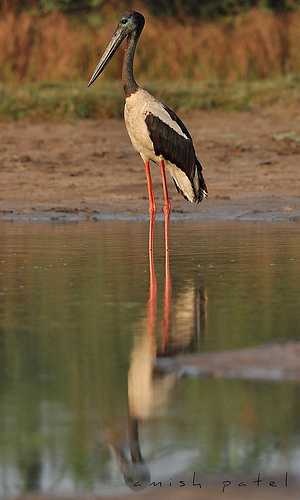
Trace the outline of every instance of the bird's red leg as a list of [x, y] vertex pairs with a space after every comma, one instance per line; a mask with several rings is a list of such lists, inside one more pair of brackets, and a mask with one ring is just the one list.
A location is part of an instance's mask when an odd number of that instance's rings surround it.
[[164, 219], [165, 244], [165, 248], [166, 254], [169, 250], [169, 246], [168, 242], [169, 236], [169, 220], [171, 209], [171, 205], [168, 193], [166, 177], [165, 170], [165, 165], [164, 160], [161, 160], [160, 165], [161, 174], [163, 187], [164, 203], [163, 209], [165, 218]]
[[148, 160], [145, 164], [145, 168], [147, 180], [147, 184], [149, 200], [149, 211], [150, 215], [149, 228], [148, 255], [149, 253], [149, 276], [150, 280], [149, 285], [149, 292], [148, 311], [147, 318], [148, 330], [148, 334], [153, 337], [155, 321], [156, 319], [157, 295], [157, 282], [154, 264], [153, 248], [154, 242], [154, 235], [155, 215], [156, 209], [151, 177], [150, 168], [150, 163]]
[[164, 214], [169, 216], [169, 215], [171, 211], [171, 205], [168, 193], [166, 177], [165, 169], [165, 165], [164, 160], [161, 160], [160, 163], [160, 168], [162, 180], [163, 188], [164, 204], [163, 211], [164, 209]]
[[156, 209], [154, 194], [152, 184], [152, 182], [150, 170], [150, 162], [149, 160], [145, 162], [145, 169], [147, 181], [147, 185], [149, 201], [149, 211], [150, 215], [155, 215]]
[[155, 217], [153, 213], [150, 218], [149, 225], [149, 240], [148, 251], [149, 261], [149, 295], [147, 315], [147, 325], [148, 335], [153, 338], [154, 336], [154, 330], [156, 318], [157, 310], [157, 280], [155, 271], [153, 250], [154, 230]]

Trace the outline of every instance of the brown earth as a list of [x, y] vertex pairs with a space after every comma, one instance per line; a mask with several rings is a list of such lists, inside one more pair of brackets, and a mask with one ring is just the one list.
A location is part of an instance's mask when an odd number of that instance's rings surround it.
[[[144, 171], [142, 161], [132, 148], [123, 121], [111, 119], [95, 121], [81, 121], [70, 123], [32, 123], [23, 121], [0, 124], [1, 139], [0, 148], [0, 211], [3, 218], [15, 218], [22, 214], [29, 218], [33, 215], [52, 218], [54, 213], [61, 213], [64, 217], [75, 216], [81, 218], [100, 216], [104, 213], [119, 214], [126, 212], [133, 214], [147, 214], [148, 205]], [[287, 107], [277, 104], [270, 108], [257, 109], [250, 112], [204, 111], [182, 116], [193, 136], [197, 151], [204, 164], [209, 196], [200, 206], [191, 205], [176, 193], [175, 187], [170, 182], [170, 190], [174, 212], [191, 214], [206, 218], [271, 219], [300, 220], [300, 103]], [[162, 193], [158, 167], [152, 166], [154, 185], [160, 211], [162, 202]]]

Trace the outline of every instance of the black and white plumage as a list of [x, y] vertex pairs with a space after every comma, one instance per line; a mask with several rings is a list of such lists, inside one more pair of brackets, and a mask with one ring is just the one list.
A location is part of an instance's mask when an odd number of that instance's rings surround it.
[[[157, 100], [148, 92], [140, 87], [136, 82], [133, 75], [133, 59], [138, 40], [144, 26], [144, 18], [139, 12], [130, 12], [123, 16], [111, 41], [104, 53], [89, 83], [90, 86], [100, 74], [122, 41], [126, 38], [127, 42], [123, 63], [122, 76], [126, 98], [124, 114], [126, 127], [134, 148], [141, 156], [147, 166], [152, 161], [167, 169], [173, 179], [177, 189], [188, 201], [197, 203], [207, 196], [207, 189], [202, 172], [202, 166], [196, 155], [192, 139], [186, 127], [173, 110]], [[150, 171], [147, 176], [150, 205], [154, 202]], [[167, 189], [163, 178], [164, 188], [166, 193], [165, 202], [168, 198]]]
[[191, 136], [184, 125], [174, 112], [158, 101], [150, 94], [146, 90], [139, 88], [137, 91], [126, 98], [125, 109], [125, 123], [132, 143], [134, 147], [140, 154], [144, 161], [151, 160], [157, 163], [163, 159], [169, 172], [173, 179], [177, 190], [182, 193], [185, 198], [191, 202], [200, 202], [206, 194], [207, 190], [202, 174], [202, 167], [196, 156]]
[[[178, 117], [175, 112], [163, 104], [164, 109], [168, 112], [172, 120], [176, 122], [185, 136], [179, 134], [159, 117], [155, 116], [150, 112], [146, 117], [146, 123], [153, 145], [156, 156], [162, 156], [167, 162], [177, 190], [187, 199], [194, 202], [200, 202], [207, 193], [207, 190], [202, 173], [202, 166], [196, 156], [191, 136], [183, 123]], [[178, 169], [185, 174], [191, 183], [193, 191], [193, 199], [191, 199], [181, 187], [180, 177], [183, 177], [178, 171]]]

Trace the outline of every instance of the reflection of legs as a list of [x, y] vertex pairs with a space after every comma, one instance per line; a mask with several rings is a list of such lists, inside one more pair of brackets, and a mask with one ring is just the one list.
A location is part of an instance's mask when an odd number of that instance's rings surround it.
[[172, 286], [170, 270], [169, 253], [169, 246], [168, 242], [169, 236], [169, 214], [165, 212], [165, 218], [164, 222], [165, 228], [165, 278], [164, 301], [163, 324], [162, 332], [163, 330], [163, 342], [162, 349], [165, 353], [169, 340], [171, 302]]
[[165, 259], [167, 259], [167, 255], [169, 251], [169, 227], [170, 215], [169, 213], [165, 213], [164, 216], [164, 231], [165, 249]]
[[160, 163], [160, 168], [163, 187], [164, 205], [163, 209], [164, 213], [164, 227], [165, 249], [165, 279], [164, 300], [163, 323], [162, 328], [163, 338], [162, 347], [162, 351], [165, 352], [168, 344], [169, 338], [170, 321], [171, 299], [171, 281], [169, 259], [169, 224], [171, 208], [171, 205], [168, 193], [165, 169], [165, 163], [163, 159]]
[[149, 160], [145, 162], [145, 169], [147, 181], [147, 185], [149, 201], [149, 211], [150, 215], [154, 215], [156, 211], [155, 200], [153, 191], [151, 175], [150, 168], [150, 164]]
[[206, 336], [207, 332], [207, 300], [208, 302], [207, 292], [205, 287], [202, 282], [197, 289], [196, 302], [196, 328], [197, 344]]
[[157, 308], [157, 282], [154, 263], [153, 247], [154, 239], [154, 232], [155, 216], [153, 213], [150, 218], [149, 225], [149, 242], [148, 246], [149, 258], [149, 298], [148, 305], [147, 324], [148, 334], [153, 338], [156, 318]]

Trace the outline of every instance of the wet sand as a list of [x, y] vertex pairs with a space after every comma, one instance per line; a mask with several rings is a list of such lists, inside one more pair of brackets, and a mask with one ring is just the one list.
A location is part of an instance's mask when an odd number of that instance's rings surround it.
[[[0, 216], [5, 219], [52, 220], [76, 220], [95, 219], [103, 217], [134, 217], [147, 215], [148, 205], [143, 163], [140, 158], [133, 150], [122, 120], [103, 120], [99, 121], [80, 121], [72, 123], [30, 123], [24, 121], [0, 124], [1, 139], [0, 150], [1, 171], [0, 182]], [[277, 105], [272, 108], [243, 112], [204, 111], [182, 116], [193, 136], [198, 155], [205, 165], [205, 175], [210, 197], [198, 206], [189, 204], [176, 192], [173, 182], [169, 183], [175, 217], [192, 217], [201, 219], [276, 220], [300, 221], [299, 163], [300, 149], [300, 105], [287, 108]], [[153, 166], [152, 170], [158, 208], [161, 213], [162, 193], [158, 168]]]

